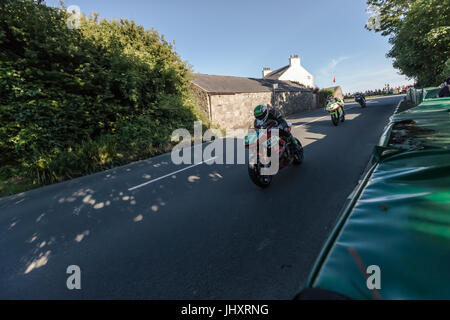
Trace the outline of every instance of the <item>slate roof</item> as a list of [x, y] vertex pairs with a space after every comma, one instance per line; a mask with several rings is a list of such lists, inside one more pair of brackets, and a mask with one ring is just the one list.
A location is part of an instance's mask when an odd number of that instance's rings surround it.
[[270, 92], [273, 90], [273, 84], [278, 84], [278, 88], [277, 91], [298, 92], [306, 92], [311, 91], [292, 82], [268, 79], [247, 78], [243, 77], [225, 76], [202, 74], [194, 74], [195, 77], [193, 83], [209, 93], [214, 93], [218, 94], [223, 93], [247, 93]]
[[278, 80], [281, 76], [290, 66], [288, 65], [286, 66], [273, 71], [265, 76], [265, 77], [263, 78], [268, 79]]

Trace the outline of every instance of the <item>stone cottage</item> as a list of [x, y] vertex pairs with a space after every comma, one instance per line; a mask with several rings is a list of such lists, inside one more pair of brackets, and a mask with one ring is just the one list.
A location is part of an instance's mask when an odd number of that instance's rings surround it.
[[262, 74], [263, 79], [270, 79], [275, 80], [290, 81], [298, 83], [310, 88], [314, 88], [314, 78], [301, 64], [300, 59], [298, 55], [292, 55], [289, 59], [289, 65], [286, 66], [273, 71], [267, 67], [263, 69]]
[[278, 108], [285, 116], [303, 111], [311, 110], [317, 107], [317, 100], [316, 96], [312, 91], [292, 82], [270, 79], [262, 79], [228, 76], [223, 76], [203, 74], [194, 74], [195, 78], [192, 83], [192, 89], [195, 94], [200, 107], [207, 113], [212, 124], [225, 129], [242, 128], [247, 128], [252, 124], [254, 119], [253, 114], [254, 107], [259, 104], [267, 104], [269, 107]]

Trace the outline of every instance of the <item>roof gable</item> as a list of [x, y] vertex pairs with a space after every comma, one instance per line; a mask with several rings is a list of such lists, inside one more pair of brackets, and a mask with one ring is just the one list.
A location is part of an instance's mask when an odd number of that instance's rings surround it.
[[204, 74], [194, 74], [195, 77], [193, 83], [204, 90], [210, 93], [246, 93], [269, 92], [273, 91], [273, 84], [278, 84], [277, 91], [285, 91], [290, 92], [295, 91], [300, 92], [309, 90], [289, 81], [283, 81], [263, 78], [265, 79], [250, 78], [229, 76], [224, 76]]
[[290, 66], [288, 65], [286, 66], [273, 71], [265, 76], [264, 79], [270, 79], [277, 80], [288, 70]]

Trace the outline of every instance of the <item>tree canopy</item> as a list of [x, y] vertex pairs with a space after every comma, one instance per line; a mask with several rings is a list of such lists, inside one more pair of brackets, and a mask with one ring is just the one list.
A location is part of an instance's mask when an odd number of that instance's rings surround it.
[[377, 12], [376, 17], [378, 24], [371, 24], [368, 28], [380, 33], [384, 36], [388, 36], [392, 47], [387, 56], [394, 59], [394, 67], [400, 70], [400, 72], [410, 78], [414, 78], [419, 85], [426, 86], [437, 85], [450, 75], [450, 0], [367, 0], [368, 7]]
[[193, 121], [202, 116], [190, 91], [191, 72], [189, 66], [181, 60], [170, 43], [155, 30], [147, 30], [131, 21], [123, 19], [116, 21], [102, 19], [96, 14], [81, 18], [80, 29], [68, 28], [67, 21], [71, 14], [64, 9], [50, 7], [39, 1], [25, 0], [0, 0], [0, 177], [14, 175], [12, 168], [18, 168], [39, 183], [54, 182], [147, 157], [166, 150], [172, 131], [177, 128], [193, 129]]

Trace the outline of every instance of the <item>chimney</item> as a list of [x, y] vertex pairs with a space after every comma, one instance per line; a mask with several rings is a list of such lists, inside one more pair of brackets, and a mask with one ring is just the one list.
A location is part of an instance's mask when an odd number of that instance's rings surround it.
[[265, 67], [266, 68], [263, 68], [262, 74], [262, 78], [265, 78], [266, 76], [267, 75], [273, 71], [269, 68]]
[[300, 66], [300, 59], [298, 55], [296, 53], [295, 55], [291, 55], [289, 59], [289, 65], [292, 66]]

